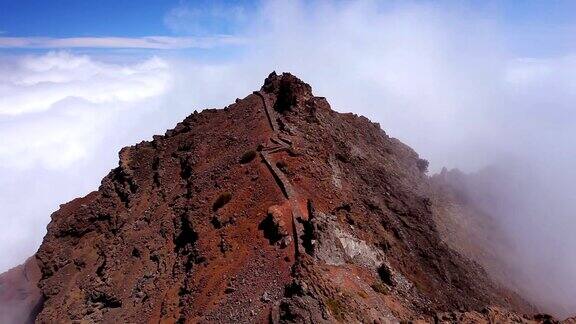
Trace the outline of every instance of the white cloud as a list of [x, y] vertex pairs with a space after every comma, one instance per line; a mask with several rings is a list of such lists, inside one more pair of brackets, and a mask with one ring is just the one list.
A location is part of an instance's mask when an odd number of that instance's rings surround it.
[[230, 33], [238, 30], [240, 25], [246, 24], [249, 18], [248, 9], [241, 4], [234, 4], [227, 2], [213, 0], [208, 2], [197, 2], [189, 3], [185, 1], [180, 2], [180, 4], [168, 11], [164, 17], [164, 23], [172, 32], [197, 35]]
[[167, 64], [159, 59], [151, 59], [138, 65], [128, 66], [118, 66], [96, 62], [85, 56], [74, 56], [65, 52], [52, 52], [43, 56], [25, 57], [17, 62], [15, 67], [12, 67], [9, 75], [0, 76], [0, 95], [3, 99], [0, 103], [0, 115], [6, 115], [11, 116], [48, 110], [56, 103], [70, 97], [78, 98], [94, 104], [100, 104], [118, 101], [123, 102], [132, 102], [159, 95], [166, 90], [168, 76], [166, 72]]
[[153, 57], [139, 61], [108, 55], [98, 57], [59, 51], [36, 55], [0, 56], [0, 272], [21, 262], [34, 253], [41, 242], [51, 215], [59, 205], [97, 189], [101, 179], [118, 163], [118, 151], [123, 147], [151, 138], [153, 134], [162, 134], [192, 112], [192, 102], [208, 102], [216, 95], [220, 96], [226, 91], [199, 93], [203, 78], [201, 74], [191, 85], [185, 75], [176, 73], [179, 67], [165, 58]]
[[117, 152], [121, 147], [151, 135], [150, 133], [171, 125], [161, 123], [162, 118], [149, 119], [151, 113], [161, 115], [161, 99], [172, 87], [171, 66], [164, 59], [152, 58], [132, 64], [116, 64], [106, 63], [87, 56], [76, 55], [65, 52], [51, 52], [43, 55], [31, 55], [0, 58], [0, 221], [0, 271], [19, 263], [27, 256], [32, 255], [42, 239], [51, 213], [57, 209], [58, 205], [95, 189], [106, 172], [117, 164]]
[[41, 56], [26, 56], [6, 64], [0, 63], [0, 71], [11, 71], [0, 76], [0, 123], [5, 124], [0, 129], [0, 137], [2, 141], [0, 148], [0, 167], [27, 168], [36, 163], [49, 168], [65, 168], [79, 159], [85, 158], [99, 139], [94, 133], [101, 129], [117, 114], [124, 110], [134, 109], [139, 104], [165, 93], [170, 85], [170, 71], [167, 63], [159, 58], [152, 58], [140, 63], [129, 65], [108, 64], [96, 61], [87, 56], [79, 56], [64, 52], [51, 52]]
[[240, 38], [227, 35], [217, 35], [219, 36], [201, 37], [181, 37], [159, 36], [151, 36], [135, 38], [123, 37], [83, 37], [61, 38], [39, 37], [0, 37], [0, 48], [54, 49], [87, 48], [151, 49], [163, 50], [196, 48], [205, 49], [242, 44], [246, 41]]

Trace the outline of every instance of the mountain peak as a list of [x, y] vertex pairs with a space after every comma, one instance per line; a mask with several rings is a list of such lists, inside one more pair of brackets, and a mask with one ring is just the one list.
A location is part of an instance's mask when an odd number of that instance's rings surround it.
[[493, 283], [482, 269], [443, 244], [434, 224], [435, 205], [417, 154], [410, 148], [387, 135], [365, 117], [333, 112], [324, 98], [314, 97], [310, 86], [289, 73], [272, 73], [267, 77], [261, 90], [253, 93], [222, 110], [213, 109], [193, 114], [165, 135], [121, 151], [119, 165], [104, 178], [99, 190], [61, 206], [53, 215], [47, 234], [36, 256], [42, 273], [39, 284], [44, 300], [36, 320], [40, 322], [273, 322], [325, 323], [330, 322], [394, 322], [419, 319], [434, 320], [437, 313], [451, 311], [478, 311], [492, 305], [520, 312], [533, 312], [533, 308], [519, 297]]
[[274, 109], [279, 112], [296, 111], [305, 107], [307, 102], [314, 97], [313, 95], [311, 86], [290, 73], [283, 73], [279, 76], [274, 70], [265, 80], [261, 90], [267, 93], [275, 95], [277, 98], [274, 105]]

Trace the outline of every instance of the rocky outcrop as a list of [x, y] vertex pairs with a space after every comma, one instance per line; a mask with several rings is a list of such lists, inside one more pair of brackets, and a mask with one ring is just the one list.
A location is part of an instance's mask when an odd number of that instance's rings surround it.
[[[221, 110], [195, 112], [166, 134], [121, 150], [119, 166], [108, 174], [97, 191], [66, 204], [53, 214], [46, 237], [36, 256], [42, 273], [39, 284], [44, 300], [36, 322], [237, 322], [396, 322], [408, 320], [435, 321], [444, 312], [477, 312], [493, 306], [523, 314], [536, 311], [519, 297], [495, 285], [480, 266], [445, 245], [435, 225], [434, 208], [423, 160], [411, 149], [385, 133], [380, 126], [361, 116], [334, 112], [324, 98], [314, 96], [310, 86], [290, 74], [270, 74], [261, 89]], [[451, 319], [461, 314], [441, 316]]]

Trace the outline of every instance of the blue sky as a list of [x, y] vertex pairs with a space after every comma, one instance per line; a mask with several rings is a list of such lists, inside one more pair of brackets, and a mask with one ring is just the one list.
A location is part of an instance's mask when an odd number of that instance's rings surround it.
[[132, 37], [169, 33], [162, 20], [162, 15], [179, 2], [175, 1], [167, 1], [157, 0], [141, 1], [119, 0], [84, 1], [64, 0], [48, 1], [26, 0], [2, 0], [0, 10], [0, 30], [4, 31], [6, 35], [23, 37], [28, 36], [43, 36], [60, 37], [83, 36], [127, 36]]
[[[33, 0], [1, 0], [0, 5], [0, 29], [7, 35], [16, 37], [37, 36], [60, 37], [97, 36], [101, 37], [112, 36], [135, 37], [157, 35], [164, 35], [187, 34], [185, 30], [173, 30], [165, 22], [165, 16], [173, 9], [180, 7], [185, 7], [191, 10], [201, 10], [205, 12], [209, 8], [223, 9], [237, 7], [250, 8], [256, 5], [251, 1], [199, 1], [153, 0], [140, 1], [126, 0], [106, 0], [86, 1], [64, 0], [43, 1]], [[201, 17], [194, 17], [202, 21], [210, 31], [217, 33], [232, 33], [230, 22], [219, 19], [208, 19]], [[209, 18], [219, 18], [213, 16]]]
[[[207, 1], [155, 0], [140, 1], [118, 0], [85, 1], [63, 0], [43, 1], [33, 0], [0, 0], [0, 37], [45, 37], [58, 38], [81, 37], [117, 37], [134, 38], [150, 36], [187, 37], [207, 37], [217, 35], [244, 35], [256, 12], [263, 4], [258, 1]], [[453, 8], [470, 12], [502, 26], [502, 36], [518, 54], [526, 56], [559, 55], [575, 48], [573, 36], [576, 32], [576, 1], [477, 1], [465, 2], [437, 2], [413, 1], [409, 3], [416, 5], [424, 4], [442, 9]], [[399, 1], [375, 1], [377, 7], [383, 11], [407, 3]], [[20, 46], [4, 46], [5, 49], [13, 49]], [[196, 47], [198, 46], [177, 46], [181, 51], [183, 47]]]
[[[256, 11], [257, 3], [249, 1], [162, 1], [156, 0], [144, 1], [110, 0], [94, 1], [34, 1], [0, 0], [0, 54], [22, 53], [27, 51], [40, 53], [43, 49], [54, 50], [61, 49], [84, 53], [109, 55], [140, 58], [144, 55], [151, 55], [160, 50], [175, 50], [178, 54], [213, 60], [228, 56], [232, 52], [241, 53], [241, 45], [246, 41], [240, 37]], [[213, 47], [219, 50], [206, 53]]]

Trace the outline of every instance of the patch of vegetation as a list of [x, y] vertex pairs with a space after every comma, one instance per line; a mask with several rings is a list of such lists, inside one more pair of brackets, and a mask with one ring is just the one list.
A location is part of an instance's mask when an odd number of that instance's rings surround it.
[[251, 162], [256, 156], [256, 151], [252, 150], [245, 152], [242, 156], [239, 161], [241, 164], [245, 164]]
[[380, 282], [377, 282], [373, 284], [372, 283], [371, 287], [373, 290], [384, 295], [389, 294], [389, 289], [387, 286]]
[[224, 192], [226, 193], [223, 193], [217, 198], [213, 204], [212, 209], [215, 212], [219, 209], [221, 208], [228, 203], [229, 203], [232, 197], [232, 194], [228, 192]]
[[330, 298], [325, 301], [326, 306], [328, 307], [331, 313], [334, 317], [336, 319], [339, 321], [343, 321], [345, 318], [346, 311], [345, 310], [345, 306], [340, 301], [336, 299]]

